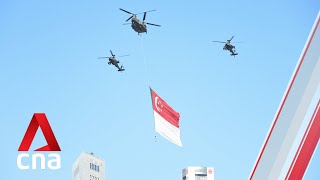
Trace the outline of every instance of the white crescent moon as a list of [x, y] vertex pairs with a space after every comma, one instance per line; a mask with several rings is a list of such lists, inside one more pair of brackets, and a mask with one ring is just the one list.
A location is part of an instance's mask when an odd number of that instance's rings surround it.
[[155, 97], [155, 106], [157, 110], [157, 111], [161, 112], [162, 110], [157, 106], [159, 97], [157, 97], [159, 96]]

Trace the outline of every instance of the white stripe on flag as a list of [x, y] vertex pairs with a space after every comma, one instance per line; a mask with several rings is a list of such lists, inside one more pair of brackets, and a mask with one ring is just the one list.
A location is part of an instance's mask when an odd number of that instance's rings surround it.
[[156, 132], [157, 132], [165, 138], [171, 142], [181, 147], [182, 145], [180, 137], [180, 129], [176, 127], [163, 118], [155, 111], [154, 110], [155, 128]]

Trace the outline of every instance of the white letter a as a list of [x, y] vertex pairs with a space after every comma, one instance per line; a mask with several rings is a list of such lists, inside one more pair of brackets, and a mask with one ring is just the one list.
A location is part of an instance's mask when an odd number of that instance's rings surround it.
[[[60, 169], [61, 167], [61, 160], [59, 154], [54, 154], [52, 153], [47, 156], [49, 157], [55, 157], [55, 159], [50, 159], [47, 164], [48, 164], [48, 168], [53, 170]], [[53, 166], [52, 163], [56, 163], [56, 166]]]

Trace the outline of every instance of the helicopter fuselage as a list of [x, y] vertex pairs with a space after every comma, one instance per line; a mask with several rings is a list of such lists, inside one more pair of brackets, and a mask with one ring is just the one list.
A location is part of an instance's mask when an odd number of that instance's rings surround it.
[[230, 44], [226, 43], [223, 49], [226, 50], [232, 51], [235, 47], [236, 46], [234, 46], [229, 43]]
[[125, 70], [122, 65], [120, 68], [119, 63], [119, 61], [115, 58], [114, 57], [110, 57], [109, 60], [108, 64], [111, 65], [111, 64], [115, 66], [118, 70], [119, 71], [124, 71]]
[[116, 65], [120, 62], [114, 58], [109, 58], [109, 62], [107, 63], [114, 65]]
[[132, 22], [131, 26], [136, 32], [141, 33], [147, 32], [147, 29], [146, 24], [135, 17], [133, 17], [131, 21]]
[[237, 52], [236, 54], [235, 46], [234, 46], [229, 42], [227, 42], [223, 48], [223, 50], [228, 50], [231, 54], [231, 56], [235, 56], [239, 54]]
[[112, 57], [108, 59], [110, 60], [109, 61], [108, 64], [111, 65], [111, 64], [118, 68], [118, 71], [123, 71], [123, 69], [119, 67], [118, 62], [119, 64], [119, 61]]

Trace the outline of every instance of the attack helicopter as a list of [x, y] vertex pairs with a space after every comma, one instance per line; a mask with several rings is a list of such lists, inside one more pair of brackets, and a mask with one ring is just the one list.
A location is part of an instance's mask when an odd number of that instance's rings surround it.
[[[145, 22], [146, 16], [147, 13], [150, 12], [155, 11], [157, 10], [152, 10], [144, 12], [135, 14], [120, 8], [119, 8], [120, 10], [125, 12], [129, 14], [131, 14], [131, 15], [126, 21], [126, 22], [130, 20], [131, 18], [131, 26], [138, 34], [143, 33], [147, 33], [147, 26], [146, 24], [160, 27], [161, 26], [156, 24]], [[137, 18], [137, 16], [138, 14], [142, 14], [142, 13], [144, 14], [143, 19], [142, 21]]]
[[[117, 60], [115, 55], [113, 54], [111, 50], [110, 51], [110, 52], [112, 56], [110, 57], [100, 57], [97, 59], [104, 59], [108, 58], [109, 62], [108, 63], [110, 66], [111, 64], [114, 65], [117, 69], [118, 67], [118, 71], [121, 72], [125, 70], [123, 66], [121, 65], [120, 67], [119, 64], [120, 61]], [[130, 56], [128, 55], [124, 55], [120, 56], [117, 56], [117, 58], [119, 57]]]
[[[223, 48], [223, 50], [227, 50], [231, 53], [230, 55], [235, 57], [235, 56], [239, 54], [236, 52], [235, 46], [231, 44], [231, 40], [235, 37], [233, 35], [230, 39], [225, 42], [221, 41], [213, 41], [211, 42], [223, 43], [225, 44]], [[240, 43], [239, 41], [238, 43]]]

